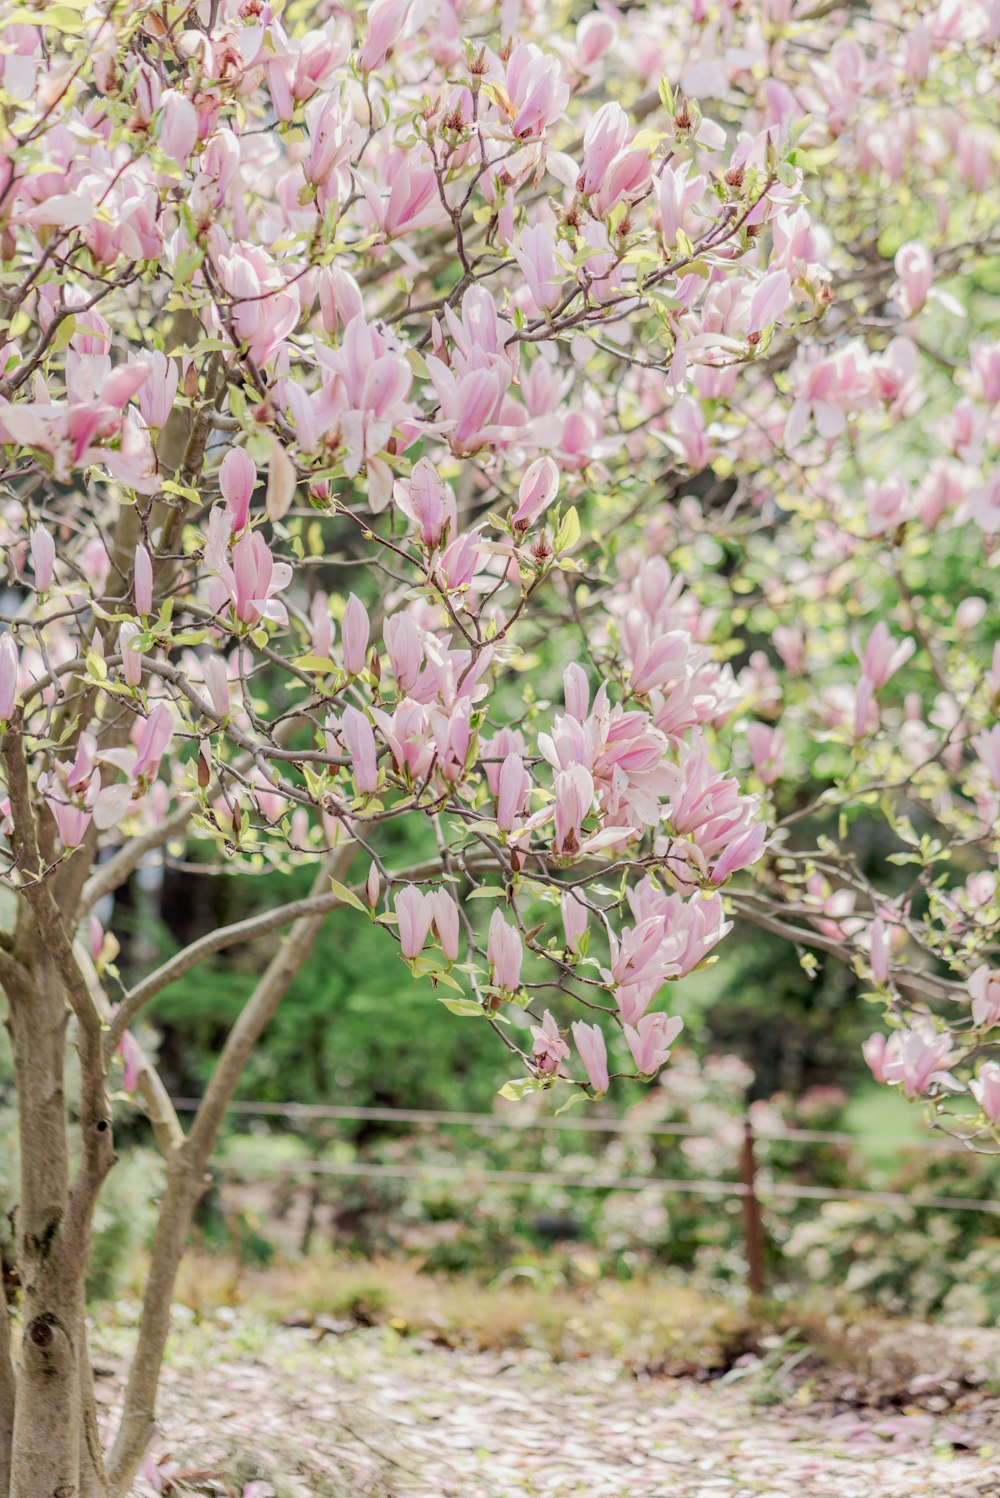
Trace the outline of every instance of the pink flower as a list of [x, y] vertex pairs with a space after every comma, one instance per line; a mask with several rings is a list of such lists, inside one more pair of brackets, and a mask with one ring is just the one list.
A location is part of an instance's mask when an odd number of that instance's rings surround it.
[[353, 706], [346, 706], [341, 717], [341, 735], [350, 756], [351, 768], [357, 790], [360, 795], [374, 794], [378, 786], [379, 776], [377, 758], [377, 748], [371, 723], [365, 714]]
[[891, 952], [891, 943], [889, 931], [884, 920], [879, 915], [871, 923], [869, 929], [869, 962], [875, 981], [880, 984], [887, 982], [889, 976]]
[[581, 941], [588, 928], [588, 910], [571, 892], [561, 894], [560, 901], [561, 912], [567, 948], [570, 953], [579, 951]]
[[901, 1048], [901, 1032], [893, 1032], [889, 1038], [880, 1032], [875, 1032], [862, 1044], [862, 1052], [864, 1059], [876, 1081], [886, 1084], [885, 1064], [892, 1061]]
[[914, 1098], [925, 1093], [932, 1082], [939, 1080], [941, 1076], [954, 1062], [956, 1058], [951, 1049], [951, 1041], [948, 1034], [935, 1032], [929, 1025], [897, 1032], [900, 1038], [898, 1051], [894, 1048], [892, 1058], [883, 1062], [882, 1068], [886, 1082], [900, 1084], [908, 1097]]
[[653, 1013], [640, 1018], [635, 1027], [625, 1024], [624, 1034], [638, 1072], [643, 1076], [654, 1076], [669, 1058], [670, 1048], [683, 1027], [682, 1019], [661, 1013]]
[[593, 9], [577, 25], [575, 36], [577, 64], [583, 69], [589, 70], [608, 50], [614, 41], [616, 33], [614, 22], [609, 16]]
[[894, 530], [911, 516], [913, 506], [908, 484], [899, 474], [892, 476], [879, 485], [867, 484], [867, 528], [870, 535], [875, 536]]
[[994, 1061], [985, 1061], [981, 1067], [977, 1078], [970, 1081], [969, 1085], [970, 1091], [986, 1117], [992, 1123], [1000, 1123], [1000, 1065]]
[[[284, 604], [273, 596], [288, 586], [293, 575], [288, 563], [276, 563], [262, 534], [246, 529], [233, 547], [231, 567], [214, 549], [211, 559], [206, 547], [206, 560], [213, 562], [217, 580], [210, 591], [210, 599], [216, 611], [228, 600], [238, 620], [249, 627], [263, 618], [287, 626], [288, 618]], [[224, 514], [218, 507], [212, 514]]]
[[432, 896], [413, 885], [408, 885], [394, 896], [394, 906], [398, 922], [398, 932], [404, 957], [411, 959], [418, 956], [427, 938], [434, 912]]
[[603, 1034], [598, 1024], [587, 1024], [577, 1021], [572, 1024], [572, 1035], [592, 1088], [598, 1097], [603, 1096], [608, 1090], [609, 1080], [606, 1045]]
[[855, 652], [861, 662], [864, 675], [871, 683], [874, 690], [879, 690], [884, 687], [895, 673], [914, 654], [916, 647], [912, 638], [906, 637], [898, 644], [893, 638], [885, 621], [880, 620], [873, 629], [862, 654], [855, 641]]
[[433, 926], [441, 945], [443, 955], [450, 963], [457, 959], [459, 951], [459, 909], [454, 899], [446, 890], [436, 890], [431, 896]]
[[746, 735], [750, 748], [754, 770], [765, 785], [771, 785], [779, 778], [784, 768], [785, 752], [785, 744], [781, 730], [759, 722], [752, 722], [747, 725]]
[[901, 246], [895, 255], [894, 266], [899, 279], [891, 291], [904, 317], [911, 317], [919, 313], [925, 304], [933, 283], [934, 273], [933, 260], [929, 251], [923, 244], [911, 241]]
[[981, 965], [970, 976], [968, 986], [972, 1001], [972, 1012], [974, 1023], [978, 1026], [994, 1026], [1000, 1018], [1000, 972], [993, 971], [987, 965]]
[[668, 164], [664, 168], [657, 183], [657, 199], [664, 244], [668, 251], [676, 242], [678, 231], [682, 229], [687, 212], [703, 195], [707, 180], [701, 176], [688, 180], [691, 163], [687, 161], [677, 168]]
[[[498, 423], [510, 380], [499, 368], [477, 368], [458, 374], [433, 355], [425, 360], [440, 405], [442, 426], [447, 432], [452, 450], [457, 453], [470, 453], [495, 440], [499, 433]], [[449, 550], [459, 546], [460, 538], [454, 537]]]
[[180, 166], [185, 166], [198, 141], [198, 115], [193, 103], [176, 90], [170, 90], [161, 95], [161, 122], [158, 140], [159, 147]]
[[559, 487], [559, 469], [550, 457], [544, 456], [534, 461], [525, 472], [519, 487], [519, 504], [512, 517], [512, 525], [515, 530], [522, 532], [528, 529], [555, 498]]
[[589, 706], [589, 686], [585, 670], [577, 663], [572, 661], [566, 668], [563, 675], [564, 699], [567, 714], [581, 723], [587, 717]]
[[146, 548], [140, 544], [135, 548], [133, 586], [136, 611], [143, 618], [151, 613], [153, 605], [153, 574], [151, 558]]
[[583, 166], [577, 188], [587, 196], [594, 194], [602, 184], [612, 160], [631, 137], [631, 130], [627, 116], [619, 104], [613, 101], [601, 106], [591, 120], [584, 134], [583, 149]]
[[407, 695], [416, 687], [424, 661], [424, 647], [420, 632], [410, 613], [402, 612], [388, 617], [383, 626], [383, 636], [401, 697]]
[[972, 746], [986, 769], [995, 788], [1000, 791], [1000, 724], [995, 724], [990, 730], [981, 732], [972, 738]]
[[523, 815], [526, 800], [530, 787], [530, 779], [521, 757], [515, 750], [504, 758], [499, 774], [496, 821], [501, 832], [511, 833]]
[[517, 112], [510, 127], [515, 138], [535, 135], [561, 116], [569, 99], [569, 84], [562, 78], [560, 62], [554, 57], [547, 56], [533, 43], [520, 43], [512, 53], [506, 67], [506, 86], [508, 95]]
[[487, 959], [490, 964], [492, 985], [511, 994], [518, 988], [523, 955], [522, 943], [519, 933], [506, 922], [501, 909], [495, 909], [488, 928]]
[[543, 223], [537, 223], [523, 228], [514, 253], [537, 308], [542, 312], [551, 311], [559, 304], [563, 295], [564, 276], [556, 258], [556, 242], [553, 230]]
[[40, 594], [48, 593], [52, 584], [55, 558], [55, 544], [50, 532], [44, 526], [38, 525], [30, 531], [30, 548], [36, 588]]
[[367, 13], [368, 27], [365, 43], [358, 57], [358, 67], [361, 72], [369, 73], [383, 66], [389, 53], [401, 36], [407, 20], [412, 0], [374, 0]]
[[6, 629], [0, 637], [0, 722], [7, 723], [13, 717], [16, 705], [19, 672], [20, 666], [18, 650], [11, 629]]
[[758, 284], [751, 299], [747, 332], [748, 336], [759, 334], [763, 329], [777, 320], [787, 305], [791, 290], [791, 281], [787, 270], [782, 268], [772, 272]]
[[220, 720], [226, 719], [229, 715], [229, 675], [225, 659], [217, 654], [212, 654], [204, 658], [202, 665], [205, 684], [208, 689], [214, 710]]
[[594, 795], [594, 779], [583, 764], [574, 764], [556, 774], [554, 782], [555, 806], [555, 849], [557, 853], [571, 854], [579, 852], [583, 838], [582, 822], [591, 812]]
[[455, 502], [430, 459], [423, 457], [415, 464], [409, 480], [397, 481], [394, 487], [394, 497], [401, 510], [419, 526], [421, 541], [431, 551], [440, 543], [447, 527], [455, 528]]
[[132, 621], [124, 620], [119, 627], [118, 636], [118, 645], [122, 660], [123, 673], [127, 684], [131, 686], [139, 686], [142, 675], [142, 653], [132, 648], [131, 642], [142, 632], [139, 626]]
[[532, 1059], [537, 1072], [543, 1076], [552, 1076], [557, 1072], [560, 1062], [570, 1055], [569, 1047], [563, 1039], [558, 1026], [550, 1012], [546, 1010], [543, 1016], [542, 1026], [531, 1026], [532, 1046]]
[[257, 470], [249, 456], [243, 448], [235, 447], [228, 451], [222, 461], [219, 471], [219, 485], [228, 511], [233, 517], [232, 529], [234, 534], [239, 534], [247, 524], [252, 493], [257, 482]]
[[745, 833], [727, 846], [721, 855], [712, 865], [710, 876], [713, 884], [721, 884], [734, 873], [748, 867], [759, 860], [764, 851], [768, 829], [764, 823], [758, 823], [749, 828]]
[[138, 406], [143, 419], [148, 427], [155, 430], [165, 427], [172, 410], [179, 382], [179, 368], [176, 360], [170, 359], [161, 351], [156, 350], [143, 356], [149, 377], [138, 392]]
[[[173, 722], [170, 709], [162, 703], [153, 710], [142, 726], [131, 774], [136, 781], [151, 780], [156, 776], [162, 759], [170, 743], [173, 732]], [[106, 753], [104, 757], [109, 758], [110, 754]]]
[[368, 613], [360, 599], [351, 592], [344, 614], [341, 627], [342, 645], [345, 669], [351, 677], [358, 675], [365, 669], [370, 635], [370, 623]]

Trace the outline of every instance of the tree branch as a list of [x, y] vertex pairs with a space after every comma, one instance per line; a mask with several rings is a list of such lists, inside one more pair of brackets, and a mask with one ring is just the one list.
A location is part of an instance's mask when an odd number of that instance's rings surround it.
[[[282, 905], [209, 932], [169, 959], [131, 989], [125, 996], [111, 1020], [105, 1048], [109, 1056], [137, 1014], [150, 1000], [194, 966], [228, 947], [256, 939], [306, 916], [326, 914], [344, 903], [339, 896], [328, 890]], [[442, 870], [442, 859], [436, 858], [411, 867], [392, 877], [406, 883], [421, 882], [439, 875]], [[359, 885], [353, 892], [362, 898], [363, 886]], [[481, 863], [489, 867], [495, 866], [484, 858]]]
[[[130, 1372], [120, 1427], [107, 1463], [110, 1498], [123, 1498], [142, 1458], [154, 1426], [154, 1408], [160, 1370], [170, 1327], [170, 1311], [177, 1268], [183, 1253], [194, 1208], [204, 1188], [204, 1176], [224, 1115], [248, 1060], [285, 993], [311, 953], [325, 918], [326, 911], [298, 919], [265, 971], [226, 1040], [187, 1139], [168, 1162], [168, 1177], [152, 1252], [135, 1357]], [[334, 851], [324, 862], [313, 884], [313, 895], [325, 894], [328, 881], [345, 873], [356, 847], [351, 844]]]

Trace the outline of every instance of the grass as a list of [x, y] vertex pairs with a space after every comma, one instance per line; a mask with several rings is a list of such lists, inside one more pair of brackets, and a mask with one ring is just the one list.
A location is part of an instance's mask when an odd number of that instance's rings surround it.
[[420, 1336], [448, 1346], [487, 1351], [533, 1348], [559, 1360], [602, 1354], [636, 1367], [726, 1368], [733, 1358], [754, 1345], [768, 1319], [733, 1299], [713, 1295], [662, 1275], [571, 1286], [538, 1270], [514, 1271], [487, 1287], [472, 1278], [427, 1275], [406, 1260], [357, 1261], [323, 1254], [249, 1270], [224, 1257], [194, 1254], [184, 1261], [175, 1298], [197, 1319], [214, 1317], [220, 1309], [246, 1307], [272, 1321], [296, 1320], [338, 1332], [351, 1326], [386, 1325], [402, 1336]]
[[919, 1108], [910, 1103], [896, 1090], [873, 1083], [858, 1088], [851, 1098], [843, 1115], [842, 1126], [846, 1131], [859, 1134], [858, 1147], [874, 1164], [887, 1166], [896, 1162], [902, 1150], [919, 1144], [927, 1135], [927, 1129]]

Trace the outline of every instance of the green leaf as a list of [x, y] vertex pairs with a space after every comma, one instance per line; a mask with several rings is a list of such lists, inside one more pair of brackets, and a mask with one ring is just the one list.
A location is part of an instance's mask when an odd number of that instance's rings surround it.
[[327, 674], [337, 670], [336, 664], [330, 658], [308, 654], [292, 659], [291, 664], [299, 669]]
[[560, 525], [554, 541], [554, 549], [557, 554], [570, 549], [580, 540], [581, 528], [578, 513], [575, 506], [571, 506], [563, 518]]
[[485, 1011], [481, 1005], [472, 999], [465, 998], [453, 999], [445, 995], [438, 995], [438, 1002], [442, 1003], [450, 1012], [463, 1017], [485, 1017]]
[[581, 1089], [575, 1089], [570, 1096], [555, 1112], [553, 1116], [558, 1117], [575, 1107], [584, 1103], [591, 1101], [589, 1095]]
[[330, 882], [332, 891], [342, 903], [363, 912], [368, 915], [368, 909], [356, 895], [347, 887], [335, 879], [331, 879]]
[[199, 492], [193, 488], [179, 484], [171, 480], [162, 482], [162, 489], [166, 492], [186, 499], [193, 503], [200, 505], [201, 501]]
[[525, 1077], [510, 1080], [499, 1089], [499, 1095], [509, 1100], [516, 1101], [522, 1100], [527, 1094], [542, 1090], [546, 1087], [547, 1083], [541, 1079], [533, 1077]]

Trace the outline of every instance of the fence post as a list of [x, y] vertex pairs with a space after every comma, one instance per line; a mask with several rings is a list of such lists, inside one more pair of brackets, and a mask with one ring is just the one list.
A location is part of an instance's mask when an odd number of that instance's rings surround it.
[[741, 1180], [745, 1189], [742, 1198], [742, 1219], [744, 1243], [746, 1253], [748, 1286], [752, 1296], [761, 1297], [765, 1290], [763, 1233], [760, 1203], [755, 1191], [755, 1173], [754, 1132], [749, 1115], [745, 1119], [743, 1144], [741, 1154]]

